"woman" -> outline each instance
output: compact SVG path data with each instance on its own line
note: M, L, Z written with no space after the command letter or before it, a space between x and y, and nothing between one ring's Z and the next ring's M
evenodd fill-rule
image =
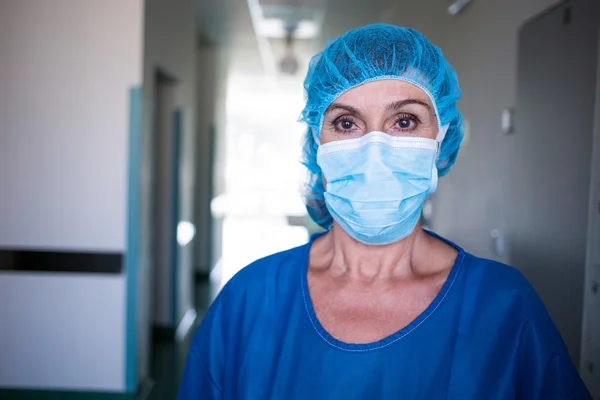
M456 106L460 93L454 69L444 60L441 51L415 30L380 24L356 29L329 43L311 62L305 85L307 100L301 119L308 125L304 154L311 176L306 202L311 217L328 230L303 246L259 260L238 273L215 300L193 340L178 398L182 399L588 399L588 393L571 362L563 342L536 293L520 273L499 263L474 257L452 243L420 228L419 219L424 200L436 189L438 177L447 173L455 160L463 133L462 117Z

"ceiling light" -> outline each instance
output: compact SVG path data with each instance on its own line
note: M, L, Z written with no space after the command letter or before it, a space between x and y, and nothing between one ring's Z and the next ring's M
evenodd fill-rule
M448 13L454 16L461 12L465 8L473 1L471 0L456 0L448 9Z
M294 38L299 39L312 39L317 37L320 33L323 17L323 12L319 10L310 8L274 5L261 5L262 17L258 25L258 32L265 37L270 38L285 38L290 26L294 26Z

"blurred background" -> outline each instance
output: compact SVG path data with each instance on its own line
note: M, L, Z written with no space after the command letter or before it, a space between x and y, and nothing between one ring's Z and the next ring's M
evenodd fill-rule
M595 400L600 396L600 2L594 0L71 0L0 0L0 399L174 399L189 340L214 296L235 273L257 258L305 243L318 228L309 219L299 195L306 173L299 161L304 128L296 122L303 105L303 80L309 60L329 40L355 27L379 21L417 28L439 47L456 70L464 93L460 105L468 126L458 161L424 209L423 224L477 255L505 262L521 270L543 298Z

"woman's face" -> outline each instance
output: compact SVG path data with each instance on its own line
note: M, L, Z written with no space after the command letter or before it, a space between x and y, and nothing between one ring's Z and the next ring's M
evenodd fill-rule
M428 95L421 89L410 83L399 80L380 80L366 83L347 91L332 103L326 111L324 116L320 139L321 144L346 139L356 138L373 131L380 131L395 136L405 136L435 139L437 134L437 121L434 110Z

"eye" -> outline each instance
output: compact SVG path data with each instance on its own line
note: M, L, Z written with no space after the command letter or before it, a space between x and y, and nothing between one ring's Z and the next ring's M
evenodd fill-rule
M411 130L415 129L419 121L418 118L412 115L402 115L397 119L395 123L396 127L397 128L403 131Z
M354 126L354 124L353 122L348 120L343 120L345 121L341 121L340 126L343 129L349 130L350 129Z
M352 118L348 117L341 117L334 121L334 126L336 131L340 131L342 132L346 131L350 131L356 128L356 126L355 122Z

